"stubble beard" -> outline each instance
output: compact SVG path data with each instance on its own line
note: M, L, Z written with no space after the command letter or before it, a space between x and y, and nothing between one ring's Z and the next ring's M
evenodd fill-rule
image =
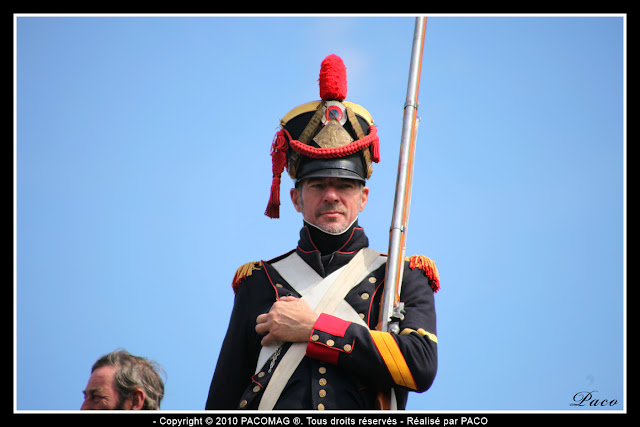
M337 235L341 234L348 230L355 220L351 223L345 224L324 224L326 225L313 224L308 221L306 222L325 232L330 234ZM347 211L345 207L340 204L332 203L326 203L318 209L317 209L315 213L316 217L320 215L320 213L327 211L335 211L339 212L344 215L345 218L347 218ZM300 190L299 202L301 209L303 206L303 200L302 193ZM362 187L360 190L360 200L362 200Z
M316 227L327 233L332 234L341 234L347 230L350 226L350 224L337 222L333 223L315 224ZM324 212L328 211L332 211L339 212L345 219L347 216L347 212L345 208L337 204L328 203L319 208L315 213L317 218L319 216Z
M318 225L317 227L329 234L341 234L347 230L349 226L347 225L330 225L320 226Z

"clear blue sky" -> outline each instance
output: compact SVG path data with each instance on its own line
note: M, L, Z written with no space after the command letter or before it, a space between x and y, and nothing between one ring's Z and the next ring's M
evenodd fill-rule
M359 218L376 250L387 251L414 20L413 16L55 16L17 15L15 21L15 131L14 408L18 410L78 410L93 361L118 347L159 362L167 372L165 410L202 410L233 302L231 283L236 267L249 261L268 260L295 247L302 218L285 199L278 221L264 216L271 181L270 146L281 117L293 107L319 98L317 82L321 60L332 52L342 57L348 70L348 100L365 106L378 124L382 161L374 167L369 204ZM626 16L434 16L428 17L419 108L420 118L407 253L427 255L438 263L442 289L437 293L439 372L430 391L409 396L408 410L465 410L586 411L592 408L571 406L575 393L595 390L595 398L618 401L612 410L626 410L626 197ZM283 178L283 193L287 195L291 180Z

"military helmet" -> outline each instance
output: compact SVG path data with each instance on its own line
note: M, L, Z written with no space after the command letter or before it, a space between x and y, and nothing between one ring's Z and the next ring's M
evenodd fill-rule
M341 58L335 55L329 55L322 61L319 80L321 100L309 102L298 106L289 111L280 121L280 129L276 134L271 146L272 168L273 175L270 198L265 214L272 218L279 218L279 191L281 174L286 168L291 178L296 182L313 177L330 177L354 179L364 182L372 175L372 163L380 160L379 141L373 119L367 110L358 104L345 101L347 91L346 76L346 68Z

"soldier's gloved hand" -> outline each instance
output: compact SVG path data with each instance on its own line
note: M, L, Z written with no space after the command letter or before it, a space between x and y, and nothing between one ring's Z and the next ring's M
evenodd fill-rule
M274 341L299 342L303 342L308 341L316 321L319 315L304 300L294 297L286 296L281 298L273 304L269 312L259 315L256 319L257 324L255 328L256 332L262 335L265 335L261 342L263 347Z

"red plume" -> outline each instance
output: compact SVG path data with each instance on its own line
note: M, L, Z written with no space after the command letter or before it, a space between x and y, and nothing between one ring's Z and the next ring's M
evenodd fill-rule
M319 76L320 94L321 99L325 101L333 100L342 101L346 98L347 91L346 68L341 58L333 54L326 57L321 64L320 77Z

